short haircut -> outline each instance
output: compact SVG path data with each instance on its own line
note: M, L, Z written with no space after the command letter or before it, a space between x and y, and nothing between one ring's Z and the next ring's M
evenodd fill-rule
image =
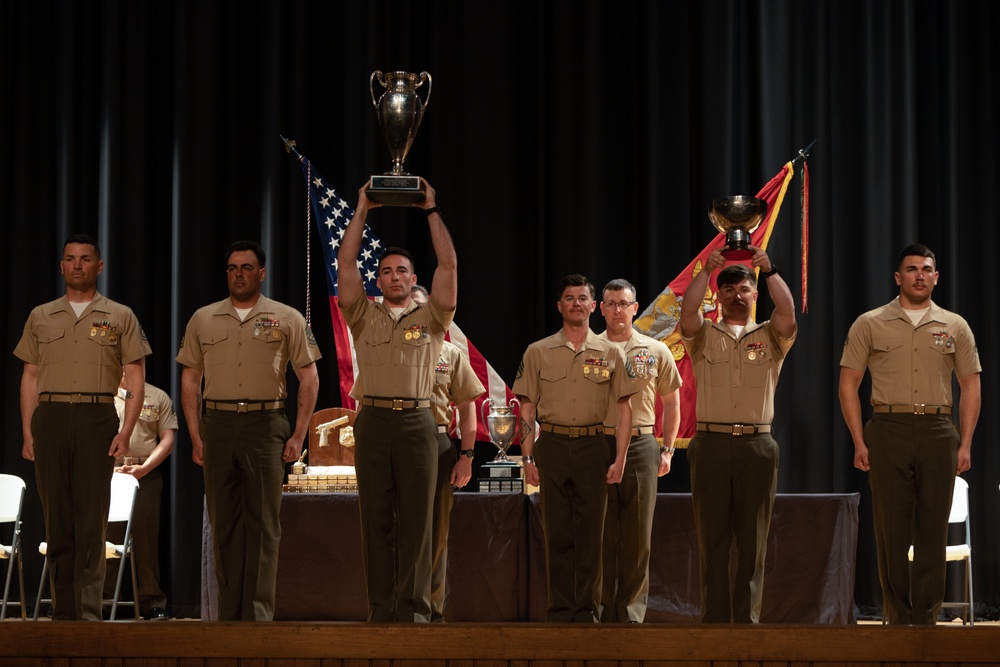
M63 249L65 253L65 247L71 244L90 244L94 249L97 259L101 260L101 251L96 239L89 235L80 233L69 236L64 244Z
M602 291L602 300L604 292L613 291L631 290L633 296L633 300L637 299L636 289L634 285L625 279L613 279L605 285Z
M416 292L420 292L427 298L429 298L429 292L425 286L418 284L414 284L411 288L411 295Z
M241 240L233 243L226 252L225 257L227 264L231 255L236 252L247 251L251 251L256 255L260 268L264 268L266 264L266 254L262 246L257 242L249 240Z
M563 294L567 287L574 287L585 286L589 289L590 295L592 300L596 299L595 288L586 276L577 273L568 275L563 278L561 282L557 300L561 300Z
M411 252L404 248L398 247L387 247L381 254L378 259L378 268L380 269L385 258L392 255L396 255L404 257L408 260L411 266L411 270L415 270L415 261Z
M926 246L922 244L912 244L905 247L898 256L896 270L899 271L902 267L904 259L908 256L919 256L931 259L934 265L936 271L938 267L935 254Z
M752 286L756 289L757 281L756 276L753 270L743 264L733 264L723 268L719 273L717 279L717 286L720 290L723 286L733 285L737 285L748 279Z

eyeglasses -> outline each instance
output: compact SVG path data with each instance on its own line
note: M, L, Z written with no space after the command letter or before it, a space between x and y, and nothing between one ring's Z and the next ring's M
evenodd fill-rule
M612 310L625 310L632 306L636 301L623 301L617 302L613 301L609 302L604 300L603 304L608 308Z

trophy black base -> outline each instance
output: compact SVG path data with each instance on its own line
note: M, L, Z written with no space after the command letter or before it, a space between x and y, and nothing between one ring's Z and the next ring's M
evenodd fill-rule
M481 478L477 480L479 493L523 493L524 489L522 479L485 479Z
M425 191L418 176L402 175L371 175L371 186L367 188L365 192L368 199L384 206L410 206L415 203L421 201L425 198Z
M479 493L498 493L523 492L524 487L522 478L523 470L515 461L498 461L494 460L486 463L481 467L481 473L485 475L477 480Z

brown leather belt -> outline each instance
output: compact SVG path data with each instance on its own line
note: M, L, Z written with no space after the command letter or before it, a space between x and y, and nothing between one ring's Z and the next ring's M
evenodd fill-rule
M123 462L120 465L117 461L115 466L124 465L142 465L147 461L147 457L123 457L123 459L118 459ZM125 463L124 459L128 459L128 464Z
M712 422L697 422L697 431L716 433L726 433L735 436L762 434L770 433L772 429L770 424L717 423Z
M437 425L437 432L440 434L447 434L448 432L448 427L444 425Z
M873 408L874 413L898 413L918 415L936 415L940 414L949 415L953 412L950 406L940 406L920 404L913 404L907 405L875 405Z
M558 435L562 435L575 438L597 435L603 433L604 425L596 424L598 425L582 426L578 427L574 426L563 426L546 423L540 423L540 430L544 432L550 432Z
M38 395L39 402L71 403L72 404L114 404L114 396L109 394L85 393L53 393L45 392Z
M368 406L398 410L424 408L430 408L430 399L394 399L371 397L362 397L362 404Z
M218 411L244 413L264 411L281 410L285 408L285 400L269 401L221 401L205 400L205 405L206 409Z
M638 437L641 435L652 435L654 432L654 426L640 426L631 428L631 437ZM604 426L603 429L605 435L610 436L615 436L617 429L615 426Z

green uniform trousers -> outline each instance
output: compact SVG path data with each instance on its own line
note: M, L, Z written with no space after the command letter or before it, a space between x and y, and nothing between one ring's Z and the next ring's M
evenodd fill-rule
M431 618L431 566L432 505L438 477L438 436L431 410L424 408L400 410L366 406L358 414L355 424L355 459L361 520L362 553L369 607L367 619L371 622L429 622Z
M454 502L454 488L450 482L451 473L458 460L458 454L453 442L447 433L438 433L439 450L437 474L437 481L433 503L431 602L431 622L444 622L443 612L446 593L446 585L448 542L450 515Z
M605 435L598 435L575 438L542 431L533 450L540 477L540 510L544 535L548 586L548 605L545 619L549 622L599 622L598 614L602 543L608 490L607 471L612 462Z
M696 533L698 541L703 623L759 623L762 598L767 540L776 489L779 454L778 445L770 434L739 436L715 433L697 432L688 449ZM730 586L730 551L735 538L737 561L734 582Z
M273 617L278 554L281 532L279 514L284 476L283 450L290 433L289 423L283 411L266 411L242 413L207 410L198 425L204 442L203 465L207 509L213 535L219 596L219 620L271 621Z
M600 619L602 623L642 623L646 612L649 586L649 562L653 514L655 509L660 451L656 438L651 434L633 437L629 445L623 479L619 484L609 485L603 540L602 575L600 606ZM612 461L616 452L616 438L606 436Z
M118 430L118 417L113 404L75 404L40 402L32 417L31 430L34 442L35 474L41 500L45 525L53 620L102 620L102 597L106 566L105 543L114 460L109 454L111 443Z
M948 525L960 439L957 429L949 416L933 415L877 414L866 424L864 433L869 452L869 481L871 486L878 570L882 591L885 620L891 624L935 624L944 597ZM914 547L912 570L908 558L910 545Z

